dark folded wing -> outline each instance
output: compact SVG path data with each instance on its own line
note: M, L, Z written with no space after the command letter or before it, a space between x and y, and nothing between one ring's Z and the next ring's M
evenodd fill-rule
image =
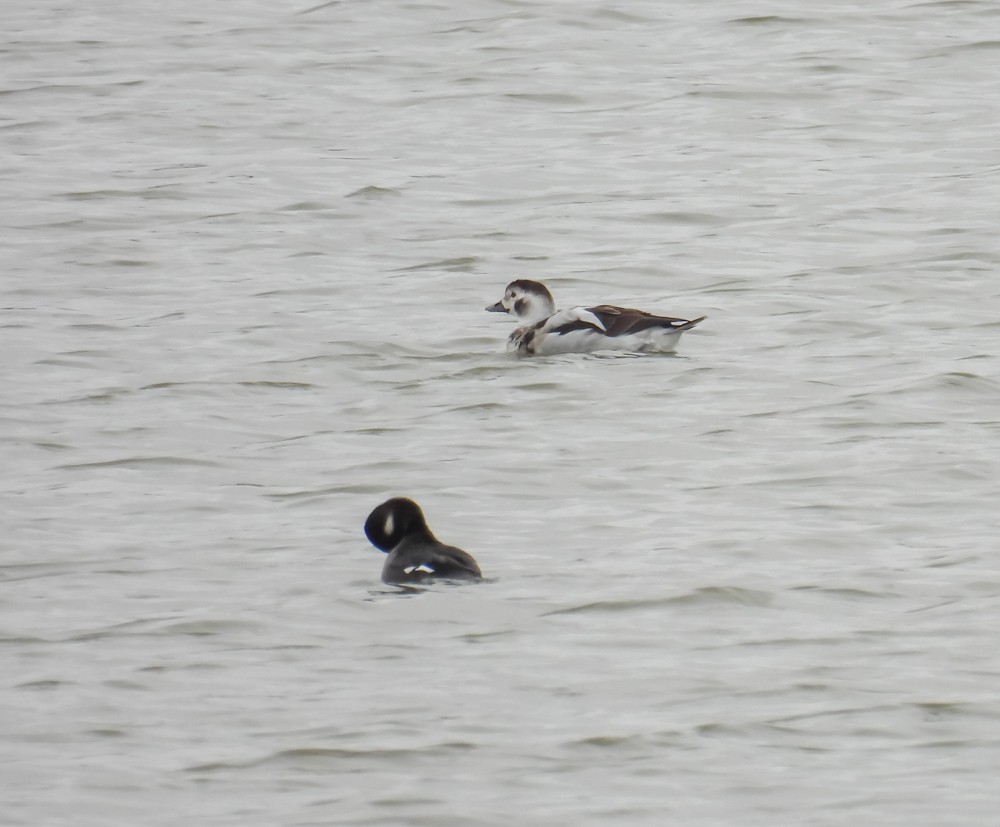
M473 578L477 579L482 577L480 569L474 558L464 550L454 547L448 546L432 553L426 565L434 570L432 576L442 578L468 579Z
M604 326L609 337L614 337L641 332L651 328L660 328L679 332L690 329L706 318L705 316L692 320L656 315L641 310L605 305L587 308L592 315L597 317Z

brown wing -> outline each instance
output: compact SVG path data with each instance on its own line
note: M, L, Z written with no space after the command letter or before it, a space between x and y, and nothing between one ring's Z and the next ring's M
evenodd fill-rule
M655 315L641 310L605 305L586 308L598 318L605 327L609 337L613 337L636 333L652 328L663 328L678 332L690 329L705 319L705 316L692 320Z

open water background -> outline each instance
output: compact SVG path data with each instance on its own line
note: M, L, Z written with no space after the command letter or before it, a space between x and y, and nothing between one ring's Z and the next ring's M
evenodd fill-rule
M3 825L677 825L991 825L1000 806L1000 516L1000 239L1000 7L994 2L560 2L168 2L8 3L0 38L0 445L0 806ZM619 302L676 315L710 315L673 357L569 356L524 361L503 353L510 322L482 311L517 276L546 279L561 304ZM392 494L417 498L439 537L474 552L491 583L405 595L378 583L382 558L360 531L369 509Z

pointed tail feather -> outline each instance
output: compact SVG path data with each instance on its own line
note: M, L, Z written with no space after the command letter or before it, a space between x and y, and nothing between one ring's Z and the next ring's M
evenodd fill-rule
M691 329L707 318L707 316L703 316L696 319L688 321L685 324L672 327L672 330L676 332L682 332Z

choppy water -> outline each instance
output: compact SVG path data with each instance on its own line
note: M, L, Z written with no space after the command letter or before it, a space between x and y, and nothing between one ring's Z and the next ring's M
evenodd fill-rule
M993 825L1000 800L998 485L1000 474L999 9L994 2L789 3L527 2L121 3L20 4L5 10L2 51L2 493L0 796L4 825L607 825ZM563 304L609 301L710 319L671 357L570 356L522 361L502 353L509 322L481 311L515 275L546 279ZM377 582L382 559L360 532L369 509L396 494L417 498L439 536L474 552L491 583L404 596Z

